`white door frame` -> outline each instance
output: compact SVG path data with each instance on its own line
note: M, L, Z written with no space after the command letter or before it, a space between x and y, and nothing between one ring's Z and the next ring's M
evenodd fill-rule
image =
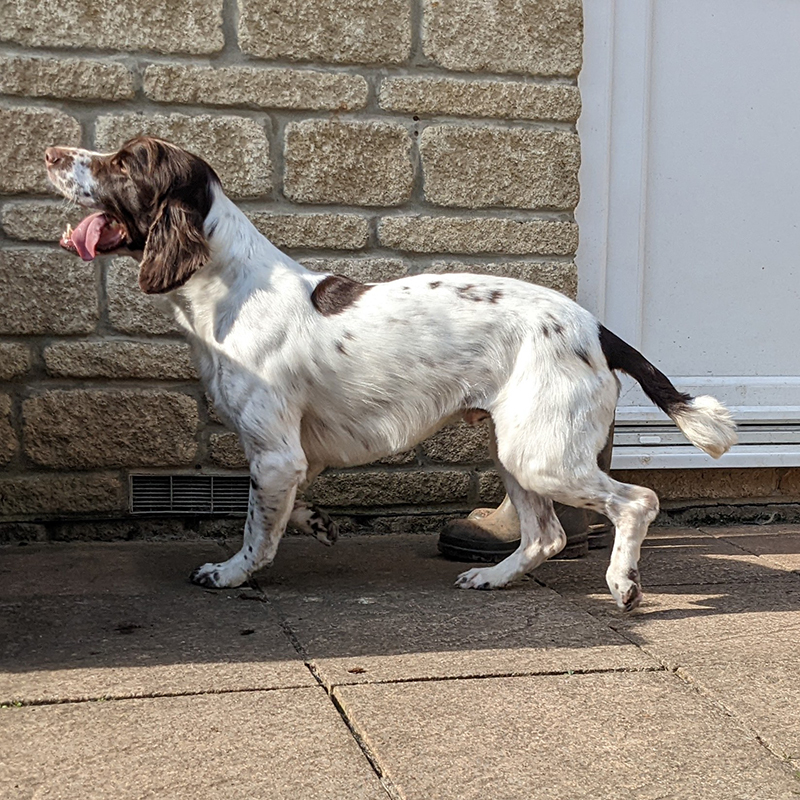
M640 349L643 336L643 305L648 165L648 133L652 62L653 16L656 0L585 0L584 5L584 65L579 79L583 108L578 127L583 151L580 173L581 199L575 214L581 231L577 259L579 280L578 301L632 345ZM624 378L613 462L614 468L648 468L800 466L800 377L759 378L671 376L680 389L694 393L722 393L740 424L740 444L718 461L687 444L661 412L655 409L632 382Z

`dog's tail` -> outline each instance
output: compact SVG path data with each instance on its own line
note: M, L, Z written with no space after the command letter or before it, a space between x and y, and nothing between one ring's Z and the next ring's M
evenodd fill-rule
M688 394L679 392L667 377L634 348L600 324L599 329L599 340L610 369L625 372L638 382L647 396L670 417L689 440L714 458L720 458L737 440L735 425L729 410L711 396L692 397Z

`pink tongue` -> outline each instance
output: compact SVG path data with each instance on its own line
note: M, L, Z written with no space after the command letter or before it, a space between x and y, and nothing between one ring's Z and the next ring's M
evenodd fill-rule
M83 219L72 232L70 239L81 258L86 261L92 260L97 255L97 245L108 222L107 216L100 211Z

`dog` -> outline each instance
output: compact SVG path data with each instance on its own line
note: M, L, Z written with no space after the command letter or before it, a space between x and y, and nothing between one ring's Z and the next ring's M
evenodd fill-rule
M139 285L145 293L163 295L188 337L203 381L215 407L239 435L250 466L249 508L241 550L225 562L201 565L190 580L205 587L235 587L272 561L287 524L292 521L328 542L335 538L334 525L295 498L325 468L364 464L411 447L456 418L490 419L495 464L521 520L520 548L499 564L469 569L457 578L459 588L502 588L562 550L567 540L553 510L553 501L600 512L610 518L617 530L605 580L618 607L629 612L642 600L638 563L642 541L660 506L651 489L618 482L597 468L597 455L605 444L620 389L615 370L629 374L695 445L717 459L737 441L730 411L713 398L680 393L644 356L600 324L591 314L559 292L513 279L467 274L423 274L375 284L309 271L272 245L225 194L213 167L197 156L158 138L137 137L110 154L65 147L49 147L44 155L50 181L69 200L93 210L74 230L66 229L60 244L88 261L100 253L126 249L140 258Z

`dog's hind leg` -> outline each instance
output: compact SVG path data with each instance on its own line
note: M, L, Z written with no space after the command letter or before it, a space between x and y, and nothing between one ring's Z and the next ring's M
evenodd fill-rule
M234 556L222 563L207 563L196 569L190 577L194 583L211 588L234 587L242 584L257 570L273 562L279 543L294 507L297 490L304 480L307 466L301 453L291 452L257 452L250 460L251 481L248 514L245 526L243 546Z
M598 511L610 518L615 527L615 537L609 566L606 575L606 582L618 606L625 611L633 610L641 602L642 594L638 565L641 548L650 524L659 512L659 503L656 494L648 488L618 482L598 469L585 478L578 480L543 481L550 484L549 492L554 499L567 505Z
M517 512L520 522L521 542L516 551L495 566L470 569L459 576L455 584L461 588L489 589L501 587L531 571L549 558L561 551L566 543L566 535L554 511L552 500L522 488L515 478L507 472L498 463L498 468L503 478L507 492Z

